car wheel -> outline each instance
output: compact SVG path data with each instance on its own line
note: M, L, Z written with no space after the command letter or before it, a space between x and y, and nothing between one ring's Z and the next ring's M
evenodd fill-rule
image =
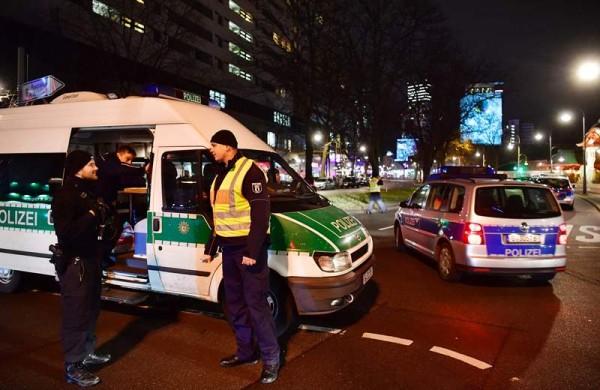
M438 273L441 279L450 282L455 282L459 280L462 275L460 271L457 270L455 262L455 258L453 253L452 248L448 243L444 242L438 247L437 254L436 258L438 266Z
M395 249L400 252L402 252L406 251L406 245L405 245L400 226L396 224L395 226L394 224L394 239Z
M17 290L20 284L22 277L22 273L20 272L5 268L0 268L0 293L11 293Z

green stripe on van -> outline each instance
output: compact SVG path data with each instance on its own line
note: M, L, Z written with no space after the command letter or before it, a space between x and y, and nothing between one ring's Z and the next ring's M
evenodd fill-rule
M271 214L270 250L307 252L311 254L315 251L332 252L347 250L357 245L365 240L366 236L359 221L342 210L333 206L305 211ZM180 214L174 213L161 216L161 233L152 233L152 222L155 212L148 212L148 242L161 241L202 244L207 243L211 232L210 227L203 217L194 218L187 214Z

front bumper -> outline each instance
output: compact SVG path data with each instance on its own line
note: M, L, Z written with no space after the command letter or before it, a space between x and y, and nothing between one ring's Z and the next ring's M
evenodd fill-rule
M361 292L364 287L363 280L363 275L372 268L376 257L372 255L357 268L343 275L330 277L287 277L288 284L295 300L297 310L299 314L306 315L326 314L337 311L351 304L357 295Z

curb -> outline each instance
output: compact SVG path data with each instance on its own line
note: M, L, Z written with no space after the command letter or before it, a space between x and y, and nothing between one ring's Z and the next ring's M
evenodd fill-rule
M590 199L589 197L581 195L578 195L579 198L585 201L591 205L599 212L600 212L600 204Z

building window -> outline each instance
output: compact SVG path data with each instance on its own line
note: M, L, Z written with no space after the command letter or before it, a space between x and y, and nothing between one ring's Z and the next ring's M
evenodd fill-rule
M253 38L251 34L243 30L233 22L229 21L229 30L239 36L243 39L251 43L253 42Z
M226 95L223 93L213 90L209 90L209 99L214 101L218 104L221 109L224 109L226 106Z
M287 96L287 90L285 88L281 87L275 89L275 94L276 92L277 96L284 98Z
M284 50L288 52L292 52L292 46L290 41L273 31L272 38L275 44Z
M276 141L277 141L275 132L267 132L267 144L272 147L275 148L277 144Z
M291 127L291 120L290 116L287 115L274 110L273 115L273 119L274 123L284 126L289 127Z
M248 81L253 81L253 76L249 73L244 71L235 65L229 63L228 67L229 73L231 73L235 75Z
M128 29L133 27L135 31L142 34L145 32L145 28L144 24L134 21L130 18L126 16L119 13L119 11L98 0L92 0L92 11L96 14L109 19L113 21L121 24Z
M253 23L253 18L251 14L243 9L236 3L235 2L230 0L229 3L229 8L234 12L240 16L241 18L250 23Z
M252 55L245 51L235 44L231 42L229 42L229 51L244 59L248 61L252 61Z

